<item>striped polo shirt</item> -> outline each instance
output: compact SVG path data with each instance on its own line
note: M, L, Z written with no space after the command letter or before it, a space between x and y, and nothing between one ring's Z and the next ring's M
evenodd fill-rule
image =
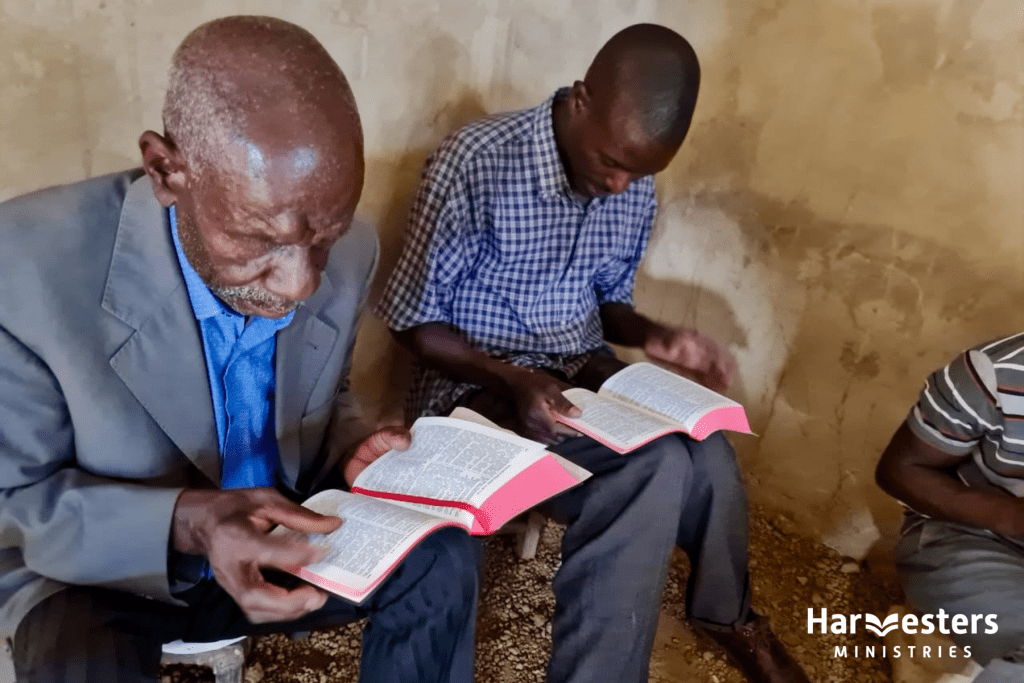
M1024 332L978 346L962 353L947 366L931 374L907 421L913 432L928 444L948 454L969 456L956 469L966 485L981 488L997 487L1018 497L1024 497Z

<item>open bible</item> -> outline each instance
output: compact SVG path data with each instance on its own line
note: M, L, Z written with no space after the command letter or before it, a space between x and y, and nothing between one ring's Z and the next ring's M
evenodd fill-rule
M412 427L412 443L407 451L389 451L366 468L355 480L351 493L338 490L323 491L307 500L303 506L322 514L337 515L345 521L331 534L310 536L310 541L328 549L322 561L294 571L301 579L360 604L418 542L435 530L448 526L459 527L476 536L494 533L515 516L587 479L591 473L554 454L547 452L542 444L528 440L498 427L472 411L458 407L450 417L420 417Z
M568 389L563 394L583 412L580 418L560 417L560 421L620 453L627 453L668 433L682 432L699 441L722 429L751 434L747 417L741 405L699 384L649 363L636 363L619 371L604 382L597 393L581 388Z

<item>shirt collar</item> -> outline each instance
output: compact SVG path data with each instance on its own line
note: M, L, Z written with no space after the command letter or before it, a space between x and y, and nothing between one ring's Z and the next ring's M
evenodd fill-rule
M569 92L568 86L559 89L535 110L534 129L534 139L537 163L536 169L538 192L543 197L552 197L570 192L570 185L558 151L553 124L553 106L555 102L565 98Z

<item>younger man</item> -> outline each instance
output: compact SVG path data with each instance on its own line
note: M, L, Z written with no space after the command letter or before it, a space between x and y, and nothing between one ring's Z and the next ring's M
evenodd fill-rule
M746 500L732 450L721 434L700 442L673 434L624 457L586 437L567 438L555 418L579 413L560 393L571 384L595 388L622 365L604 342L643 348L651 359L697 376L712 387L726 385L732 364L713 342L695 331L665 327L637 313L631 304L635 273L646 246L656 208L653 175L668 166L687 133L696 101L700 68L691 46L674 31L655 25L635 25L617 34L601 49L584 78L534 109L486 118L451 135L428 162L411 217L406 247L378 309L397 337L420 361L410 399L411 416L444 414L463 404L527 436L553 443L552 449L594 473L593 479L542 506L544 512L567 525L563 545L563 563L554 581L556 600L549 682L645 681L668 561L674 543L686 550L692 561L687 603L693 622L728 650L752 682L801 683L808 680L762 620L749 609Z

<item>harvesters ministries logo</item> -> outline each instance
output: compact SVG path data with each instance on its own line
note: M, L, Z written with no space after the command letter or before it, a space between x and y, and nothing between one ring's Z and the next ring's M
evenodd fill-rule
M862 630L883 638L897 629L909 636L939 633L944 635L991 634L998 632L997 614L980 615L950 614L941 609L937 614L890 614L881 619L872 613L852 614L830 613L824 607L817 611L808 607L807 633L812 634L854 635ZM970 646L901 644L858 645L834 645L833 658L864 657L898 658L903 656L964 658L968 659L972 656Z

